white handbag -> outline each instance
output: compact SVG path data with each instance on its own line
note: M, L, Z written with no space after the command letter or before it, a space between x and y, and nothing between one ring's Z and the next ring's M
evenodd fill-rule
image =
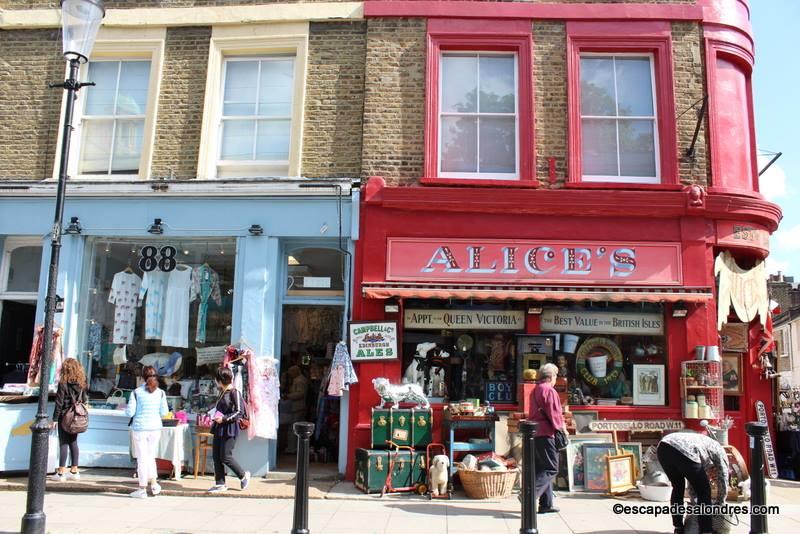
M112 358L114 365L119 365L123 364L127 362L126 345L120 345L115 348L112 355Z

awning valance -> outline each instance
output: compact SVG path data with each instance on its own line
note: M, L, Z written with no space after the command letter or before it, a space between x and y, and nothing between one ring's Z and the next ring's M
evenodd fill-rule
M361 287L364 297L382 299L395 297L412 298L441 298L503 300L564 301L575 300L622 302L703 302L714 298L711 289L706 287L589 287L541 286L503 286L432 284L417 284L382 282L375 283L364 282Z

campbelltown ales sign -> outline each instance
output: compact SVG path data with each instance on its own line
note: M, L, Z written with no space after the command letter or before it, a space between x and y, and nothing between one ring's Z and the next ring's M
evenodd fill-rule
M391 281L436 281L496 283L554 283L680 285L682 281L679 243L642 243L492 240L474 239L424 239L388 238L386 280Z
M349 324L350 344L351 361L356 362L398 359L398 346L397 323L392 321L384 322L353 322Z
M525 326L525 316L523 311L486 310L439 310L417 309L406 309L404 313L404 329L429 329L438 330L442 329L485 330L523 330Z

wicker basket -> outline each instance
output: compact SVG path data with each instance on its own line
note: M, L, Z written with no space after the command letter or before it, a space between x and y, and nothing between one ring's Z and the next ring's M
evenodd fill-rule
M465 492L468 497L476 499L499 498L505 498L511 495L518 473L518 469L512 469L505 471L488 471L466 470L462 465L458 465L458 473Z

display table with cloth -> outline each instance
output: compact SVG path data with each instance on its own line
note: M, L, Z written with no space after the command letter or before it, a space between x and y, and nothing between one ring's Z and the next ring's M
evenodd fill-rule
M193 442L192 437L192 433L188 424L180 424L173 427L162 427L156 458L169 461L173 466L176 480L181 479L181 473L184 462L193 458L192 448ZM130 447L133 459L137 456L133 445L132 432L130 438Z

